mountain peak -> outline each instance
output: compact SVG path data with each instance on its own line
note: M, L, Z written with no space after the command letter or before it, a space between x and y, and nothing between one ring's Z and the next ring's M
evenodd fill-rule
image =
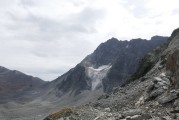
M22 95L18 95L19 93L23 91L24 93L28 91L33 90L40 87L41 85L45 83L46 82L38 78L27 75L19 71L15 70L10 70L4 67L0 66L0 95L2 96L4 96L2 95L9 97L9 99L13 99L16 97L12 98L10 97L13 96L21 96L22 98L23 94ZM7 97L2 97L2 99L3 99Z
M151 40L158 40L165 37L157 35L156 35L152 37L151 36Z
M99 49L100 47L106 45L104 46L108 45L106 46L111 45L119 44L120 41L116 38L113 37L109 39L105 42L101 43L98 47Z
M113 37L110 39L106 41L109 42L119 42L119 40L117 38Z
M178 33L179 35L179 28L176 29L172 32L171 37L175 37Z
M4 67L0 66L0 73L5 72L10 70Z

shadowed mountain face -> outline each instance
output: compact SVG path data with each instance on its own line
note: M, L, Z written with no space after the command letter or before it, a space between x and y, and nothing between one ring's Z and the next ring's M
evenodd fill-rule
M109 92L115 87L123 85L130 76L137 70L139 61L142 57L153 49L162 44L166 42L168 38L159 36L155 36L148 40L138 39L134 39L130 41L120 41L115 38L110 38L107 42L100 44L96 50L91 54L87 56L84 60L75 67L65 74L58 78L54 81L56 83L55 88L60 96L67 92L71 92L74 95L81 93L81 91L86 90L93 91L102 88L104 92Z
M12 96L16 95L21 96L20 95L22 95L20 93L25 93L23 92L33 90L35 89L42 85L44 83L46 83L44 81L38 78L26 75L25 74L15 70L10 70L3 67L0 67L0 92L1 98L7 98L12 95Z

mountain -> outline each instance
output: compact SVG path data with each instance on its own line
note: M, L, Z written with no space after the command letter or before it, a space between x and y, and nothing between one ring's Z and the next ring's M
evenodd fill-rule
M114 38L109 39L107 42L100 44L94 52L86 57L85 59L74 68L73 68L65 74L61 76L55 80L53 81L56 83L53 87L57 90L56 91L57 96L62 96L66 93L70 93L72 95L77 95L86 90L90 91L94 91L100 89L101 89L105 92L111 92L114 87L117 87L122 85L125 84L126 80L137 70L139 61L142 57L153 49L162 44L166 42L167 38L168 37L155 36L150 39L152 40L137 39L133 39L129 41L119 41L118 39Z
M116 119L123 120L178 120L179 118L179 56L179 28L174 30L170 37L166 43L156 48L146 55L140 60L138 69L135 72L124 86L116 88L111 94L105 94L99 97L98 100L93 103L89 103L78 107L71 107L65 108L55 113L50 115L43 120L54 119L52 120L63 119L74 119L79 120L77 119L94 120L114 120Z
M0 100L2 103L2 100L12 100L22 96L25 92L33 90L37 88L45 83L46 82L38 78L30 76L18 71L14 70L10 70L6 68L2 67L0 67L0 92L1 100Z
M77 106L91 102L90 107L98 106L102 103L91 104L98 99L104 101L100 107L107 105L112 102L120 98L110 99L113 98L107 94L112 94L114 90L118 89L118 87L126 85L129 81L130 76L134 73L139 70L139 66L143 64L139 62L147 53L152 51L153 49L166 42L168 38L160 36L155 36L150 39L152 40L137 39L133 39L129 41L120 41L116 38L112 38L105 42L99 45L96 50L85 58L77 65L61 76L54 80L50 82L45 82L35 77L29 76L17 71L13 71L2 67L0 70L0 77L2 82L0 83L1 91L0 95L2 96L0 102L0 119L14 119L32 120L36 119L41 120L50 113L67 106ZM65 109L64 111L71 113L71 109ZM91 110L90 108L85 106L84 108ZM102 99L107 98L110 97L109 99ZM83 118L86 120L88 118ZM88 112L91 113L91 111Z

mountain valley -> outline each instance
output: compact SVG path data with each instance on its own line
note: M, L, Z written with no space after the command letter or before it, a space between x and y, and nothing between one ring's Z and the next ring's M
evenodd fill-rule
M0 81L1 85L0 94L3 97L0 101L0 119L7 120L42 120L51 113L60 109L61 109L71 113L66 116L51 115L44 120L50 120L65 119L75 119L94 120L114 119L107 115L108 113L118 115L122 111L127 108L134 107L134 103L151 83L149 79L154 73L157 74L156 80L161 80L162 75L165 77L166 72L160 75L158 71L155 73L156 66L160 60L161 53L165 50L169 40L172 41L172 37L153 36L151 40L139 39L133 39L129 41L120 41L115 38L112 38L98 46L96 50L81 61L80 63L70 70L56 79L50 82L46 82L40 79L29 76L17 71L11 71L1 66ZM71 107L73 106L84 106L82 107ZM164 71L162 66L160 70ZM76 116L75 114L79 114L81 116Z

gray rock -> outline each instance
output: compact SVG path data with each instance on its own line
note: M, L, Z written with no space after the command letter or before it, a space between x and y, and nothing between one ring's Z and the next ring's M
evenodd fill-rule
M153 83L154 83L155 88L159 88L165 86L166 86L166 87L170 85L170 80L167 78L163 76L161 77L154 77Z
M168 86L164 86L162 87L164 90L168 90Z
M179 113L179 109L174 110L170 111L170 113Z
M151 115L147 114L143 114L142 116L141 114L141 120L147 120L152 118ZM138 118L138 120L139 120L139 119Z
M155 98L163 93L165 91L162 89L157 89L152 92L151 93L149 97L154 98Z
M153 91L149 94L146 94L145 101L150 101L161 95L163 92L164 94L164 89L162 88L158 89L157 89Z
M141 117L141 115L135 115L131 117L130 120L139 120Z
M136 101L135 106L139 107L140 105L144 104L144 96L141 96L137 102Z
M124 119L127 120L131 120L131 118L132 117L128 116Z
M159 117L155 117L157 116L153 117L150 119L148 120L163 120Z
M148 77L141 77L140 80L142 82L148 79L146 78Z
M61 119L57 119L60 120L64 120L64 118L59 118Z
M105 108L104 110L108 112L112 111L111 110L110 108Z
M165 116L160 119L162 120L174 120L169 116Z
M154 89L154 87L155 89L154 84L150 84L152 85L149 85L146 91L147 93L151 93Z
M135 115L131 117L131 120L147 120L153 118L148 114L144 114L142 115Z
M158 69L160 70L165 67L161 65L157 67L159 68Z
M172 91L168 92L170 93L166 93L157 101L161 104L164 104L172 101L178 98L178 96L179 92L174 90Z
M161 78L164 80L167 85L170 85L170 80L166 77Z
M131 109L129 110L122 113L122 114L124 117L137 115L141 115L143 113L141 109Z
M174 108L178 108L179 110L179 99L178 100L177 98L173 104Z
M115 120L119 119L122 119L124 117L120 114L116 114L113 116L117 119Z

